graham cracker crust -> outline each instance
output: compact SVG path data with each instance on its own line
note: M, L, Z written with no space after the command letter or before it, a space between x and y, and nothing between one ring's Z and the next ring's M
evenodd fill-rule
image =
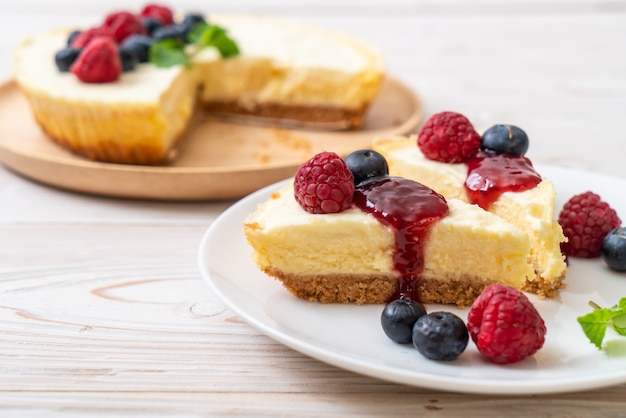
M280 281L289 292L298 297L312 302L329 303L382 304L389 302L396 292L398 287L398 280L396 276L390 275L365 275L351 274L316 276L302 276L286 274L269 266L264 272ZM420 303L429 303L453 304L460 308L469 307L488 285L497 283L484 281L471 277L455 280L440 280L435 277L421 277L417 284ZM562 279L550 283L540 278L533 281L528 280L521 290L534 293L541 297L555 297L563 286Z
M532 280L527 279L521 290L527 292L537 294L538 297L543 298L551 298L556 297L559 293L566 285L564 281L567 273L567 269L561 276L551 281L549 281L539 275L538 275Z
M246 122L268 125L317 129L326 130L345 130L359 128L363 123L368 103L358 108L347 108L328 106L285 104L273 102L255 103L242 103L235 101L212 101L201 103L202 108L210 114Z
M319 276L306 276L288 275L271 267L266 269L265 273L279 280L286 289L295 296L312 302L327 303L379 304L389 302L398 289L398 280L396 276L390 275L356 275L352 274ZM469 278L465 279L442 281L432 277L421 277L417 285L420 302L429 303L454 304L461 308L466 306L470 306L487 285L492 283Z

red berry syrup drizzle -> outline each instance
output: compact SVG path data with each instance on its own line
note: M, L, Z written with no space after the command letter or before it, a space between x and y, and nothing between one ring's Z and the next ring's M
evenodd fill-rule
M404 178L394 177L387 177L383 179L370 182L358 187L354 194L354 204L365 212L371 214L383 224L395 230L396 249L394 256L394 268L400 275L399 288L390 300L403 298L419 301L417 283L424 267L423 252L426 239L431 226L440 219L448 215L448 206L446 200L440 195L424 185Z
M526 157L504 154L491 154L479 152L466 162L468 170L465 187L469 202L475 204L486 210L499 198L502 193L509 191L518 192L531 189L541 182L542 178L534 169L530 160Z

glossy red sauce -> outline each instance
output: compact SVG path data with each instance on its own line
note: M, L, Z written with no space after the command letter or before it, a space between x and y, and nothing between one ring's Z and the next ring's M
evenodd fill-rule
M517 156L505 154L491 154L480 152L466 162L468 169L465 187L469 203L478 204L482 209L487 209L499 198L502 193L510 191L517 192L528 190L537 186L542 180L541 176L535 171L530 160L523 156Z
M388 177L357 187L354 196L354 204L365 212L370 213L382 223L395 231L396 248L393 260L395 269L400 275L400 280L397 292L391 299L405 298L419 301L417 283L424 267L424 246L431 226L440 219L448 215L448 206L446 200L440 195L424 185L404 178L392 177Z

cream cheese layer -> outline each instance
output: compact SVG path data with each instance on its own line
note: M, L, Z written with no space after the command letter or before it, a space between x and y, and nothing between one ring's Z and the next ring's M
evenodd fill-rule
M110 83L92 84L80 82L71 72L60 72L56 67L54 59L55 53L65 47L70 29L57 29L25 40L14 55L14 66L18 83L28 88L53 97L70 101L98 102L107 103L131 103L144 104L157 103L163 93L167 91L176 78L184 71L184 67L179 66L162 69L150 64L140 64L134 71L123 73L118 81Z
M228 95L253 94L260 100L305 102L310 99L315 105L328 98L356 107L372 99L376 93L383 71L382 58L374 49L350 37L316 28L278 19L252 16L217 16L209 18L210 22L224 27L239 46L241 55L225 60L229 65L212 66L210 71L203 71L206 64L222 61L214 48L207 48L197 55L191 70L181 65L164 69L150 64L141 64L133 71L123 73L117 82L100 84L83 84L71 73L58 71L54 62L54 54L65 46L70 29L60 29L49 31L25 40L13 55L14 67L18 83L28 88L54 97L71 101L148 104L158 102L162 95L183 72L196 79L197 84L218 85L221 79L224 85L233 85L229 80L243 74L258 78L230 90L218 91L218 99L229 99ZM319 80L312 95L306 84L312 80ZM342 91L337 91L337 84L344 84ZM358 80L358 86L345 83Z
M268 17L224 15L210 17L210 21L227 29L228 33L238 44L243 56L255 58L271 58L275 65L290 68L311 68L332 70L340 72L353 73L364 71L383 71L382 61L378 52L371 47L357 40L343 34L299 23Z
M379 274L398 275L393 266L393 258L395 250L395 231L383 225L371 215L355 208L334 214L309 214L298 205L293 196L293 185L287 185L260 206L245 222L244 228L248 241L255 250L254 255L257 263L263 270L270 266L286 273L301 277L321 275ZM526 235L515 226L477 207L452 198L448 202L450 213L433 225L425 243L424 256L424 275L442 282L467 279L508 283L519 288L534 274L532 267L528 262L530 243ZM483 251L487 251L491 257L485 257Z

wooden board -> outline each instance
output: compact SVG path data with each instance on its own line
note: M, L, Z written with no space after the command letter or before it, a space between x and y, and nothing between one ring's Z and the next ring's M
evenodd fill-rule
M140 166L94 162L73 154L55 144L46 136L33 119L27 102L13 80L0 86L0 162L10 169L28 178L45 184L75 191L108 196L164 200L203 200L239 198L269 184L293 175L299 164L322 150L334 151L343 156L356 149L368 148L373 138L378 136L409 133L416 127L422 116L422 108L419 98L405 85L393 78L387 78L379 95L369 110L362 128L351 131L330 131L298 130L251 124L240 124L208 116L196 124L178 150L178 157L168 166Z

